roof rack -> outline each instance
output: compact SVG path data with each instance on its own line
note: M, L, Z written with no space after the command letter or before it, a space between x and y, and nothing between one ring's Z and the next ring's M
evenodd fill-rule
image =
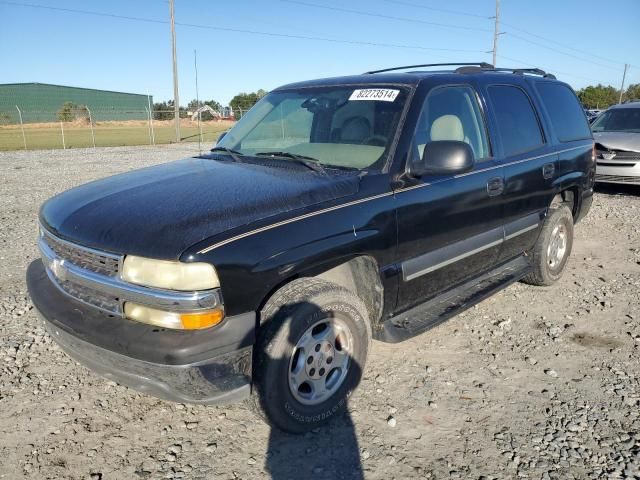
M555 75L545 72L544 70L537 68L496 68L491 64L484 62L464 62L462 63L445 63L423 64L395 67L365 72L365 74L373 74L408 69L412 68L429 67L456 66L460 68L455 69L455 73L466 74L477 73L486 71L495 72L507 72L521 75L528 74L541 76L545 78L556 79Z
M498 72L509 72L515 74L523 75L526 74L537 75L541 76L545 78L556 79L555 75L548 73L541 69L537 68L494 68L491 70Z
M412 68L427 67L455 66L476 66L485 69L494 69L493 65L489 64L485 62L465 62L461 63L445 63L423 64L405 66L395 67L365 72L364 74L373 74L387 72L392 71L403 70Z

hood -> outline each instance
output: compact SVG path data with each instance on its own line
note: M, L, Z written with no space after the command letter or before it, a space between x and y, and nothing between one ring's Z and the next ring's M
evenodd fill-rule
M192 158L117 175L89 183L57 195L44 204L40 213L40 221L54 233L67 240L97 249L124 254L132 254L161 259L176 259L185 250L196 243L234 228L276 215L354 194L358 191L359 177L355 174L322 175L299 167L283 168Z
M640 152L640 133L624 132L603 132L595 133L593 135L596 142L611 150L622 150Z

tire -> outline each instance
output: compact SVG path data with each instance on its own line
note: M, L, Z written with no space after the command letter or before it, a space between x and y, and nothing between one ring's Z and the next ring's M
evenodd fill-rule
M534 270L522 280L526 283L538 286L549 286L556 282L562 275L567 261L571 253L573 241L573 217L570 209L565 205L560 205L556 208L551 208L546 218L536 244L529 253ZM560 231L564 233L564 241L557 240ZM558 242L555 249L552 243L554 239ZM558 251L558 255L553 254Z
M307 278L294 280L276 292L262 310L262 323L254 350L253 373L254 394L251 399L252 406L270 423L281 430L291 433L302 433L315 428L345 411L348 397L359 383L370 346L371 330L366 307L362 301L350 291L329 282ZM336 337L333 332L340 332Z

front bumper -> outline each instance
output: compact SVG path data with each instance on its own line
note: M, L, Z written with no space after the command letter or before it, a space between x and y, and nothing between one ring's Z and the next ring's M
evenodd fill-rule
M27 284L33 304L44 320L46 329L62 349L77 361L113 381L166 400L184 403L207 404L222 404L241 400L250 394L252 346L255 340L255 312L226 318L221 324L210 329L192 331L168 330L114 316L72 299L60 291L50 280L41 261L37 260L31 263L27 271Z
M595 181L605 183L630 184L640 185L640 162L618 162L618 165L613 162L605 162L604 160L598 159L598 164L597 162ZM602 165L603 161L607 165Z

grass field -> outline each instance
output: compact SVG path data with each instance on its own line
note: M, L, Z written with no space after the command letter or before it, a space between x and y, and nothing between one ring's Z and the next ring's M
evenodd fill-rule
M148 123L139 121L128 122L97 122L94 126L95 143L96 147L119 146L146 145L151 144ZM44 149L59 149L63 148L61 123L45 123L43 124L27 124L24 128L25 137L28 150ZM88 124L66 123L62 127L64 131L64 140L66 148L93 147L91 129ZM17 150L24 150L24 145L22 133L20 125L0 126L0 151ZM234 122L226 121L202 122L202 142L213 145L221 133L231 128ZM176 139L174 123L170 121L155 121L154 126L155 144L175 143ZM181 133L182 141L198 142L198 130L196 122L184 119L181 123Z

